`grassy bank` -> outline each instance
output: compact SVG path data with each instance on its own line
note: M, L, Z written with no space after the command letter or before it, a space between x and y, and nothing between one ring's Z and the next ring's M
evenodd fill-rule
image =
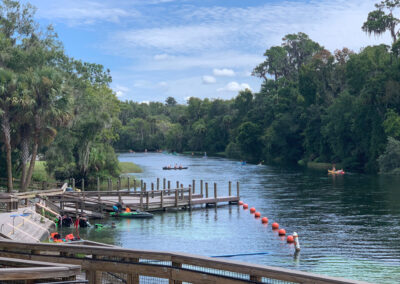
M142 173L142 169L137 165L131 162L119 162L119 166L121 171L121 174L132 173Z
M42 181L53 182L57 182L56 181L53 176L48 174L46 171L46 162L44 161L35 161L35 166L32 177L33 181L41 182ZM131 162L119 162L119 167L121 171L121 174L136 173L141 173L142 169L137 165ZM118 179L116 178L112 178L113 184L115 185ZM107 181L105 183L107 186Z

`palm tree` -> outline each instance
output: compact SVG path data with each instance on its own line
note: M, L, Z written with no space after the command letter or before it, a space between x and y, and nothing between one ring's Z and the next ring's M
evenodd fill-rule
M10 193L13 189L12 163L11 156L12 149L11 148L11 129L12 105L16 95L17 91L17 78L15 74L11 71L0 67L0 106L1 128L2 136L6 151L7 175L7 189Z
M29 126L31 130L32 152L29 167L24 175L25 179L21 181L21 190L25 192L31 181L32 176L35 163L38 152L40 146L47 142L47 144L53 140L57 132L54 127L65 124L69 121L70 117L69 108L69 92L65 82L61 73L56 67L43 67L38 69L29 71L28 77L30 98L32 98L28 113L30 117L30 122ZM27 128L21 128L21 131L25 131ZM20 136L26 137L26 132Z

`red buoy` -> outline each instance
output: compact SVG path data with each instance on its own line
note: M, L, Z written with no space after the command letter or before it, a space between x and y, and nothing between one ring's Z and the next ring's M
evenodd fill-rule
M261 220L263 224L269 223L268 222L268 218L267 217L263 217Z
M245 203L243 201L239 201L238 203L239 205L243 205Z
M286 233L285 229L280 229L278 232L279 235L282 236L286 235Z
M261 217L261 213L260 212L256 212L255 215L256 219L257 218Z
M275 222L272 224L272 229L278 229L279 228L279 224Z
M287 243L293 243L294 241L294 239L292 235L288 235L290 236L287 236Z
M243 209L248 209L248 204L243 204Z
M253 206L251 209L250 207L250 213L252 213L252 214L256 212L256 210Z

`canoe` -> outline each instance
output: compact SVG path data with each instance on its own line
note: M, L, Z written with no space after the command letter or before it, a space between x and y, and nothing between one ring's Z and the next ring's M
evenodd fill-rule
M334 175L339 174L344 174L346 173L342 170L338 170L334 171L332 170L328 170L328 174L336 174Z
M188 167L176 168L174 168L170 167L172 168L164 167L161 169L166 170L181 170L188 169Z
M118 212L120 213L115 212L111 212L110 215L112 217L130 218L152 218L153 216L153 214L146 212Z

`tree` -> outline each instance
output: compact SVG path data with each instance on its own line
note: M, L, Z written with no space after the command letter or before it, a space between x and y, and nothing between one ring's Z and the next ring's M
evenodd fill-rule
M175 99L176 98L170 97L169 96L166 100L166 102L165 100L167 106L175 106L177 103Z
M400 23L400 19L395 17L393 14L396 8L400 8L400 0L382 0L379 4L375 4L376 10L372 11L368 14L367 21L363 23L362 30L369 34L375 33L374 34L379 36L389 30L394 44L396 42L400 32L400 30L396 30L396 26Z
M11 122L13 115L13 104L14 104L17 91L17 76L10 70L6 70L0 67L0 104L1 126L1 130L6 151L7 175L7 188L10 193L13 189L13 184L11 152L12 152L11 143Z
M380 155L378 159L379 167L381 173L389 173L400 174L400 141L397 140L392 137L388 137L387 144L385 151L382 155Z

